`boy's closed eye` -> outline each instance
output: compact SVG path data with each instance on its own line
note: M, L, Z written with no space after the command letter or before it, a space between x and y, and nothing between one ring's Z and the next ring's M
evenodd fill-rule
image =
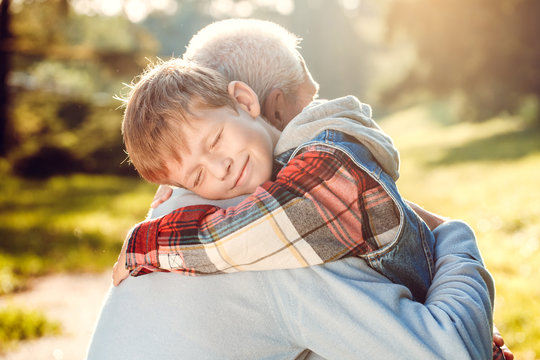
M196 175L193 184L193 188L195 188L200 184L202 183L203 177L203 170L201 167L196 173Z
M219 144L222 138L223 130L223 128L220 128L214 137L209 147L211 151L212 150ZM204 173L202 168L200 168L196 173L195 178L193 182L193 188L195 188L199 185L201 184L204 179Z
M223 130L223 128L221 128L216 135L214 139L211 144L210 149L214 149L218 144L222 138Z

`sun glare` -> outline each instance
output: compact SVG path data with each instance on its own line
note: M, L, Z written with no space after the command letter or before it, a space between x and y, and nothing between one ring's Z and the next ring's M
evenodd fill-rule
M225 17L248 17L252 15L256 8L270 8L284 15L290 15L294 9L294 4L293 0L244 0L240 1L226 0L212 0L210 7L210 14L216 18Z
M83 14L90 15L116 16L124 14L131 22L138 22L142 21L153 11L158 11L170 14L174 13L178 7L176 0L94 0L90 1L86 0L73 0L72 5L76 12Z
M142 0L129 0L125 2L124 10L127 17L133 22L139 22L143 20L148 16L149 10L146 1Z

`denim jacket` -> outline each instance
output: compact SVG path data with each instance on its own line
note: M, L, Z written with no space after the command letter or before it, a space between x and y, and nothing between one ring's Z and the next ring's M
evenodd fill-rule
M351 136L335 130L327 129L320 133L310 141L306 142L298 147L284 153L277 158L278 162L285 163L303 149L308 146L318 144L333 147L345 153L353 162L381 185L394 201L396 210L399 214L399 230L393 240L383 245L378 249L362 256L371 267L387 277L393 282L402 284L409 288L417 301L424 301L428 289L434 274L433 250L434 238L432 233L427 226L405 202L399 193L393 179L381 168L368 149Z

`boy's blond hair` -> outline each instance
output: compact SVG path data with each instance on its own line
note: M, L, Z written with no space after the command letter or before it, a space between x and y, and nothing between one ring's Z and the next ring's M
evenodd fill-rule
M238 80L242 81L249 85L257 95L262 105L272 89L280 89L288 96L295 96L298 89L310 75L302 57L298 50L301 39L278 24L268 21L253 19L227 19L212 23L202 29L191 39L184 55L184 59L196 62L204 66L215 69L226 76L229 81Z
M169 170L166 165L167 161L173 160L180 161L179 153L185 149L182 143L183 133L182 129L192 116L193 107L213 108L228 106L236 111L235 103L228 92L228 82L224 76L216 71L182 59L172 59L167 61L160 60L155 64L150 64L146 70L139 76L139 80L132 86L129 94L124 101L126 105L122 127L122 132L127 152L131 161L141 176L149 182L161 184L169 184L168 179Z

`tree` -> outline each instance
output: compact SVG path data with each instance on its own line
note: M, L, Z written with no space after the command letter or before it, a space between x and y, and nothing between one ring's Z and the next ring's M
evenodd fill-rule
M321 85L320 95L325 98L333 98L351 94L364 100L372 79L373 69L371 65L374 49L368 42L359 35L355 28L354 24L359 18L348 12L336 1L296 0L293 13L285 23L285 27L304 38L301 51L314 77Z
M459 92L464 94L466 117L471 120L482 120L505 111L516 111L525 96L531 96L538 100L540 96L540 51L536 37L540 32L540 2L536 0L415 0L413 1L395 1L387 20L391 37L403 32L412 42L417 52L417 61L406 77L384 95L387 101L392 101L413 90L428 90L438 96L445 96Z
M0 157L4 157L7 152L7 136L8 114L9 94L8 89L7 78L10 67L10 42L11 38L10 29L10 14L9 10L10 4L9 0L1 0L0 7Z
M124 83L128 83L147 63L146 58L154 56L157 46L155 39L138 25L121 16L93 16L77 13L71 7L72 2L68 0L21 0L12 3L8 13L12 37L8 48L12 61L5 71L10 73L10 108L8 126L12 145L5 153L12 170L18 175L40 177L76 171L133 173L127 165L121 169L120 165L125 158L120 132L121 112L113 110L120 105L113 100L113 95L118 94Z

